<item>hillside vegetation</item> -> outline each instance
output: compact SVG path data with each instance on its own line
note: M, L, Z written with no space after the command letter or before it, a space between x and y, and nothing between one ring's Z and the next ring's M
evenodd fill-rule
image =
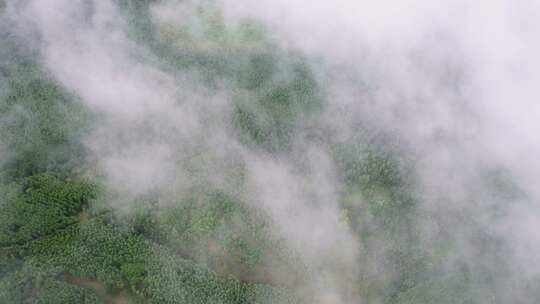
M172 182L140 194L127 195L110 187L88 145L87 139L102 121L99 111L87 106L78 93L62 84L42 61L39 51L11 28L5 19L0 27L0 303L199 303L203 304L280 303L314 303L316 295L307 293L300 288L320 274L279 232L271 215L250 201L246 163L230 154L224 155L204 143L182 148L191 154L174 155L174 164L190 175L172 177L189 181L178 187ZM491 232L474 228L474 239L482 244L477 254L490 263L447 267L460 243L442 227L439 239L427 244L422 235L423 223L476 226L475 219L466 214L451 215L455 223L421 209L415 189L414 161L406 156L405 149L389 134L365 128L351 136L335 136L323 123L329 100L317 65L301 54L278 46L263 26L254 20L246 20L229 26L218 8L210 4L201 4L185 25L151 20L151 6L155 1L119 0L114 2L127 26L127 35L146 51L141 56L161 70L179 77L176 84L181 88L183 74L210 95L225 89L231 101L228 112L219 117L241 147L268 158L302 160L297 147L299 138L322 147L328 152L336 168L340 222L348 227L361 249L356 261L359 271L355 277L342 277L349 301L362 298L362 303L413 304L432 303L507 303L504 298L485 299L486 294L496 294L508 270L504 255L507 249ZM502 203L521 195L502 174L488 172L486 180L487 198ZM306 189L316 189L310 180L300 181ZM217 174L226 181L222 186L212 181Z

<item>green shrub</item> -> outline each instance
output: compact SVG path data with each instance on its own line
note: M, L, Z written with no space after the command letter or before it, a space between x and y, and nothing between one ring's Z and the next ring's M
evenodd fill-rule
M94 291L70 284L66 282L58 280L49 279L42 283L36 297L37 299L32 303L39 304L71 304L75 303L88 304L99 304L104 303Z
M55 232L77 222L77 215L88 201L95 196L95 188L87 182L71 180L62 181L53 176L45 174L39 174L22 179L20 183L11 187L7 187L5 200L2 205L2 211L0 215L0 246L4 247L21 244Z
M11 177L22 177L47 171L65 175L76 167L81 165L84 154L82 145L79 141L86 124L88 116L84 109L76 100L34 66L30 65L15 68L8 77L7 95L0 99L0 115L3 119L0 124L0 140L7 148L8 161L3 164L3 168Z

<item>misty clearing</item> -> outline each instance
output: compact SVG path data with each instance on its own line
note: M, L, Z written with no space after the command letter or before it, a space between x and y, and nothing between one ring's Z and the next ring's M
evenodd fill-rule
M540 122L540 2L533 0L433 0L334 0L0 0L0 304L22 303L57 304L83 303L282 304L540 304Z

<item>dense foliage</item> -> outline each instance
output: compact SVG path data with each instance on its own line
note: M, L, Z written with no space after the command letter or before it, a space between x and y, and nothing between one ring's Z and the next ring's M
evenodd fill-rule
M215 161L211 152L202 150L197 156L178 162L194 179L182 196L170 190L126 198L129 208L112 208L116 195L103 185L103 179L87 154L83 140L97 118L74 93L68 91L39 64L39 54L8 30L3 22L0 28L0 303L168 303L303 303L311 300L299 299L294 290L310 271L272 228L272 222L266 214L249 204L249 198L210 183L212 172L204 172L207 162ZM343 185L338 196L344 221L363 247L358 259L362 274L349 282L367 303L488 303L471 286L491 292L499 286L506 272L502 251L509 250L488 232L478 233L477 240L482 243L483 253L501 268L460 265L457 271L446 271L444 262L452 257L454 238L444 234L428 248L422 242L420 224L439 220L422 211L414 194L413 161L406 159L392 139L382 140L387 134L376 134L374 141L370 136L338 139L316 130L325 107L325 94L311 65L299 54L282 50L271 42L264 28L248 19L233 27L226 25L222 15L212 6L198 8L194 17L202 30L155 22L150 19L150 1L121 0L115 1L129 27L129 36L158 58L156 64L165 71L184 71L203 83L205 90L211 91L223 86L230 89L233 101L228 126L241 144L264 155L286 155L301 135L318 142L330 152ZM244 164L232 161L224 166L230 188L246 188ZM494 179L489 199L502 200L521 195L508 182ZM466 215L458 215L459 222L474 226L476 221ZM505 299L494 299L491 303L503 303Z

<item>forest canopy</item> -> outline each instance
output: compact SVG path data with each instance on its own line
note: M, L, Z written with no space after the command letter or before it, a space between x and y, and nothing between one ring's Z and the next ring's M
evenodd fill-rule
M397 90L376 91L392 84L398 73L379 62L392 76L377 72L367 52L365 65L334 63L278 38L279 31L253 16L239 17L227 10L227 1L112 0L102 1L0 1L0 303L178 303L225 304L258 303L384 304L461 303L539 303L539 276L535 273L520 274L516 251L506 233L507 217L516 206L534 201L510 169L487 158L477 162L455 158L462 168L455 169L452 157L470 150L453 131L435 130L425 142L405 132L413 128L407 107L387 110L377 99L428 99L420 88L409 96ZM451 100L456 113L464 95L452 79L467 79L453 61L441 63L418 50L410 57L421 63L406 71L411 74L437 70L422 86L426 91L445 91L434 98ZM409 112L429 117L431 108L421 106ZM441 72L434 67L449 66Z

